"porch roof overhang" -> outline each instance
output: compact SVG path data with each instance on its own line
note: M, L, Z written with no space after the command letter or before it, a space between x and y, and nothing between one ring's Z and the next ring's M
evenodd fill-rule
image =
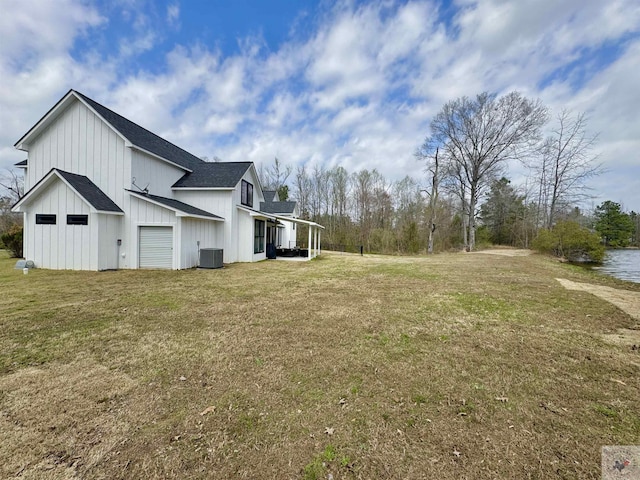
M135 197L150 203L175 212L177 217L188 217L211 221L224 222L224 218L180 201L173 199L154 195L142 192L138 192L127 189L125 189L127 192Z
M276 221L277 219L275 215L269 214L246 207L245 206L237 205L237 209L247 212L251 217L255 217L260 219L264 219Z
M237 205L237 208L246 212L250 214L250 216L258 218L271 220L276 221L284 221L307 225L314 228L325 229L325 227L315 222L310 221L283 215L271 214L256 210L245 206Z
M317 227L315 228L325 229L325 227L315 222L310 221L291 217L279 215L273 215L276 219L284 221L292 222L294 223L307 225L311 227Z

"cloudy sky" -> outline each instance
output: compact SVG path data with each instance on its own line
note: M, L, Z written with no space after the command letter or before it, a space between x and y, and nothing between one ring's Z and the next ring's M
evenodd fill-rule
M587 113L590 134L599 134L597 151L608 172L592 182L595 204L607 199L622 203L626 210L640 211L640 3L636 0L472 0L424 1L198 0L0 0L0 169L26 158L24 152L16 151L12 145L71 87L195 154L230 161L270 162L277 156L283 163L341 165L351 171L376 168L391 181L409 174L421 181L421 167L412 154L428 133L429 123L445 102L464 95L472 96L486 90L500 95L515 90L544 102L555 115L563 108Z

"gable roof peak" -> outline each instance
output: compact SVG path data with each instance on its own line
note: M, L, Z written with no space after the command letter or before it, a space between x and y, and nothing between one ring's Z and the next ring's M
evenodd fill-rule
M185 168L191 170L197 165L205 162L201 159L130 120L75 90L70 90L77 96L87 104L108 123L135 146L143 149L162 158Z
M42 129L54 122L58 115L74 102L79 101L102 119L121 137L130 143L133 147L147 152L188 171L193 169L198 163L205 163L201 159L106 107L76 90L70 89L50 110L15 143L15 147L22 150L28 150L29 141Z

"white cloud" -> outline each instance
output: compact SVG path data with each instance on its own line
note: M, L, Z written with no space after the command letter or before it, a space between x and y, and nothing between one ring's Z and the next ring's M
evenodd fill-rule
M54 2L43 2L36 0L3 0L2 9L3 13L0 17L0 30L2 37L0 44L0 57L2 64L7 64L17 70L22 62L28 61L33 62L45 57L55 56L65 54L72 45L75 38L85 33L88 29L105 23L106 19L99 14L97 10L73 0L61 0Z
M175 4L171 4L167 6L167 14L166 16L167 22L171 27L176 29L180 27L180 20L179 22L180 14L180 5L176 3Z

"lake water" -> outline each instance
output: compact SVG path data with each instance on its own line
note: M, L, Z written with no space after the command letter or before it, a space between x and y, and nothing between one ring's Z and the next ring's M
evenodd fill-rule
M640 283L640 250L628 250L608 250L602 266L594 268L599 272L604 273L623 280Z

